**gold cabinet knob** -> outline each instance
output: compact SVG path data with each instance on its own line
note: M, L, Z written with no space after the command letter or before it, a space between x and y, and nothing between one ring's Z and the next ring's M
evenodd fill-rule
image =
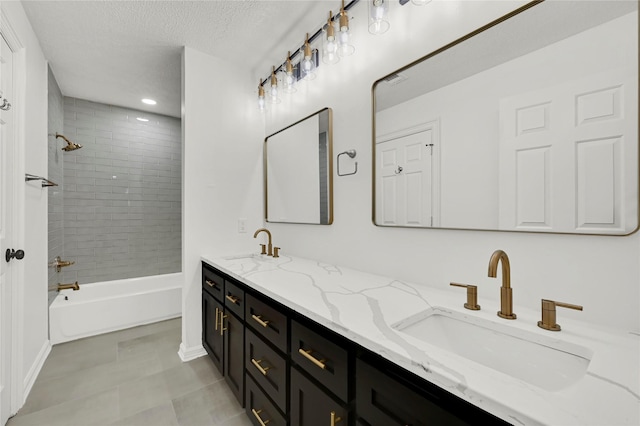
M551 300L545 299L541 299L542 320L537 323L539 327L551 331L561 331L561 326L556 323L556 307L562 307L582 311L583 307L579 305L570 304L562 302L558 302Z
M479 310L482 308L478 305L477 300L477 286L471 285L462 284L451 282L450 284L451 286L462 287L467 289L467 301L464 305L465 308L471 310Z

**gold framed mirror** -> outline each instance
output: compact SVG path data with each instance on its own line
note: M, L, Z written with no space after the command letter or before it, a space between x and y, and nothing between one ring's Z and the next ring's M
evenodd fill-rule
M294 123L265 138L264 147L264 180L265 218L267 222L331 225L333 221L333 164L332 109L325 108Z
M384 226L610 235L628 235L638 229L638 1L535 1L376 81L373 86L373 223Z

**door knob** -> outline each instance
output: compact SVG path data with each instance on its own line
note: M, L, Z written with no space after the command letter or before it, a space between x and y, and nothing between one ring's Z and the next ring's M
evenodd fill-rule
M5 255L6 262L10 262L11 258L15 258L19 260L23 259L25 254L23 250L21 250L7 249Z

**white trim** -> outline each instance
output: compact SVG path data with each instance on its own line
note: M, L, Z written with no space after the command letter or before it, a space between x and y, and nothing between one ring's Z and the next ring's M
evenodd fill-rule
M46 340L38 354L33 364L30 368L29 371L25 377L23 384L24 393L23 397L22 406L25 402L47 358L51 351L52 346L49 340Z
M199 345L191 348L187 348L182 341L178 354L183 362L187 362L206 355L208 354L202 345Z
M14 96L14 157L15 161L14 174L15 190L13 196L13 227L18 233L12 237L17 241L24 241L25 230L24 217L24 180L19 177L24 175L24 137L25 130L24 121L26 94L26 53L24 47L4 11L0 11L0 32L13 52L13 59L14 67L13 74ZM23 365L23 345L24 319L22 315L23 285L17 285L24 283L24 267L22 262L17 262L11 282L11 309L12 313L11 324L12 329L11 344L11 414L17 413L24 403L24 390L22 377Z

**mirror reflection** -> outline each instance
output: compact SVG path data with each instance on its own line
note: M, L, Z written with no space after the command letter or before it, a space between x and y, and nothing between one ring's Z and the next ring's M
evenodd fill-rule
M376 82L373 90L374 118L374 224L388 226L627 235L638 228L638 3L626 1L548 1L525 6L512 16L500 20Z
M333 222L332 190L332 112L330 108L326 108L267 137L264 144L265 190L265 215L268 222L320 224L327 225Z

